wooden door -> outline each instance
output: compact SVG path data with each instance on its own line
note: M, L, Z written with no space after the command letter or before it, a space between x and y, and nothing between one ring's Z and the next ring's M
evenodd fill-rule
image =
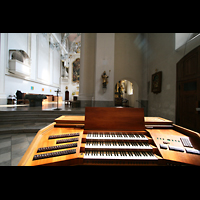
M181 59L177 64L177 77L176 110L176 124L195 131L200 132L200 112L196 111L196 108L199 106L200 102L200 51L200 47L197 47Z

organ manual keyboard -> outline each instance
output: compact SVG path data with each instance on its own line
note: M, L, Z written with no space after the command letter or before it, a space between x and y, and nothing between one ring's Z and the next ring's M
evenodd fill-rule
M86 108L85 127L84 133L82 141L81 150L84 154L83 159L83 163L89 165L122 165L120 164L129 165L157 165L159 158L159 154L156 154L157 150L155 146L153 141L148 133L145 129L144 118L144 114L143 109L123 108Z
M97 165L104 166L108 165L115 166L127 165L136 166L178 165L200 165L200 138L198 133L173 124L172 121L156 117L144 117L144 113L143 109L137 108L109 108L87 107L85 110L85 116L62 116L56 119L55 122L40 130L37 134L18 165L26 165L35 166L42 165L47 166L62 165L66 166L87 165Z

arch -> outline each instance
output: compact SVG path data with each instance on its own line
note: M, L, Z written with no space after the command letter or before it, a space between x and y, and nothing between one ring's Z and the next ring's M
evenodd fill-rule
M11 57L13 61L15 59L21 62L23 62L24 58L23 60L23 55L20 53L22 52L20 52L17 50L13 52Z
M137 100L139 99L139 88L137 83L134 79L127 77L123 77L121 78L117 81L115 82L114 87L115 87L115 86L119 81L124 80L130 81L133 85L133 95L131 95L131 97L129 101L129 106L137 108L139 108L139 105ZM115 88L114 89L115 92Z

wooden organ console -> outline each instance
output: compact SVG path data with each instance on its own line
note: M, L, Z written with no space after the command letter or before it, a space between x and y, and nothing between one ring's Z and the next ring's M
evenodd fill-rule
M66 166L95 165L104 166L108 165L115 166L151 166L184 165L195 165L200 166L200 134L198 133L173 124L172 121L157 117L144 117L144 111L140 108L114 108L92 107L85 107L85 116L62 116L56 119L53 123L39 131L19 163L18 166Z

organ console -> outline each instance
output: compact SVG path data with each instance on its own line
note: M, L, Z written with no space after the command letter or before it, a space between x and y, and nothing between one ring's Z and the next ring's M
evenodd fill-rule
M108 165L115 166L129 165L136 166L150 166L183 165L195 165L200 166L200 134L182 127L175 125L172 121L157 117L144 117L144 111L140 108L115 108L85 107L85 116L62 116L56 119L53 123L39 131L19 163L18 166L58 166L62 165L66 166L95 165L104 166Z

